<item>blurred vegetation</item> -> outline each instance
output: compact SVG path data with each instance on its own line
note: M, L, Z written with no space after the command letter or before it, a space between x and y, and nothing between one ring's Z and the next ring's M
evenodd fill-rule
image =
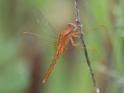
M95 93L95 90L93 86L89 71L86 64L85 59L82 55L82 48L78 47L75 48L70 45L66 47L64 54L60 56L58 60L54 70L47 83L42 85L41 81L44 74L45 74L54 54L54 44L56 40L58 32L63 31L68 23L74 22L74 0L52 0L50 3L50 0L0 0L0 93ZM85 38L91 62L96 78L99 88L100 86L101 93L124 93L124 67L123 69L124 61L124 21L124 0L80 0L81 19L84 29L85 34ZM37 35L27 35L23 32L35 33Z

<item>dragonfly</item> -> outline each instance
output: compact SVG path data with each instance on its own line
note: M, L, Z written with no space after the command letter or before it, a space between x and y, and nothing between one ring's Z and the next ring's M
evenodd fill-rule
M44 77L42 81L42 83L45 83L48 79L52 71L53 70L56 63L59 55L62 54L63 54L63 52L65 48L69 43L70 41L71 43L71 45L74 46L74 47L79 45L79 44L74 42L74 38L79 38L79 32L77 31L73 31L76 30L76 25L72 24L74 23L69 23L64 31L59 33L58 35L57 44L56 50L54 56L50 65L47 72Z
M80 35L84 33L80 31L79 32L79 28L82 26L76 24L76 22L72 23L68 23L65 30L57 34L57 39L55 52L53 56L53 58L49 67L42 80L42 83L46 83L48 80L51 74L54 69L56 63L59 56L59 55L63 54L64 50L67 46L69 43L70 42L73 47L76 47L80 45L80 43L75 42L76 37L77 38L80 38ZM47 28L48 30L48 27L52 27L51 24L50 25L46 18L44 18L43 14L39 14L43 20L41 21L46 22L48 23L43 23L48 25ZM90 66L88 61L88 66L90 69L91 75L95 86L97 85L95 84L96 82L94 78L94 74L92 70L91 65ZM31 33L25 32L25 34L28 34L36 36L40 37L38 35ZM42 28L46 28L42 25L41 26ZM52 29L54 28L50 28L50 30ZM38 21L39 23L39 18ZM43 29L42 30L43 32Z
M53 58L49 67L46 73L43 78L42 83L46 83L46 82L50 76L50 75L52 72L57 61L59 55L62 54L63 54L65 48L69 43L70 42L73 47L81 46L80 45L80 44L76 42L75 41L76 38L79 38L79 34L80 34L78 30L78 29L74 23L68 23L67 26L64 31L58 33L58 38L57 39L55 52ZM29 32L24 32L24 34L27 34L37 36L39 37L37 34Z
M45 46L46 49L46 46L48 47L48 44L47 45L43 45L44 43L50 43L48 41L47 42L44 42L44 39L48 39L48 37L55 36L56 35L57 38L56 38L56 42L55 42L55 53L54 52L53 58L47 71L45 74L42 80L42 83L46 83L48 80L53 70L54 70L55 64L56 64L57 60L58 59L59 55L63 55L65 49L70 43L73 47L80 47L80 43L79 42L76 42L78 38L79 39L79 34L81 33L78 31L77 25L75 23L69 23L66 25L65 30L58 33L56 32L55 32L55 30L52 25L49 22L43 15L40 11L38 11L39 14L36 14L36 17L35 18L38 18L38 26L40 22L40 20L46 23L44 23L45 24L40 26L42 31L44 31L44 32L41 33L44 34L44 36L47 34L47 35L50 35L45 37L43 37L41 38L41 36L38 34L33 32L23 32L23 34L27 35L41 38L41 39L43 42L42 42L43 44L42 45ZM48 29L49 26L50 30L52 30L52 35L49 34L48 32L45 32L43 28L45 28L46 27ZM40 17L39 19L38 17ZM35 20L37 21L36 19ZM55 41L55 40L52 40ZM37 16L39 16L37 17ZM40 18L42 18L40 19ZM53 34L55 34L53 35ZM52 38L53 39L53 37ZM55 39L55 37L54 38ZM36 13L36 12L35 12ZM41 16L41 17L40 16Z

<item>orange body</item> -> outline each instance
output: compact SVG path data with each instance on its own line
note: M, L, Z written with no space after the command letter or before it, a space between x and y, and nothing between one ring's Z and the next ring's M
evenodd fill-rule
M76 36L77 32L72 31L74 30L74 25L70 23L69 25L68 23L66 30L62 32L59 33L57 44L56 51L54 55L53 59L49 67L47 72L44 77L42 82L45 83L48 79L52 71L53 70L56 63L57 59L60 53L61 54L62 54L66 45L68 44L71 39L72 41L72 38Z

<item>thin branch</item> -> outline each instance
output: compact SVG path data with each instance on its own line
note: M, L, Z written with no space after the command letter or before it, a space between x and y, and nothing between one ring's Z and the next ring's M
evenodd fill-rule
M90 72L90 74L92 78L94 86L96 89L96 93L100 93L100 90L97 86L96 80L91 66L90 60L88 54L86 45L84 40L84 36L82 27L83 27L81 24L80 18L80 14L79 11L80 13L79 8L79 0L75 0L75 18L76 16L75 21L77 26L79 31L80 31L80 38L84 51L83 51L85 55L86 60L88 67L88 68Z

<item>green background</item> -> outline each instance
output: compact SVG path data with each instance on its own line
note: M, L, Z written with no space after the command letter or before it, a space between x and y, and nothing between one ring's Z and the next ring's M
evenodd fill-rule
M0 0L0 93L95 93L95 89L93 85L92 80L87 65L85 61L85 57L83 53L83 49L81 46L77 47L73 47L69 44L65 49L64 53L58 57L57 63L54 70L46 84L42 84L42 80L43 76L46 72L49 65L53 57L55 50L55 43L57 38L57 34L65 29L68 23L75 21L74 0ZM80 0L80 14L84 32L86 44L88 51L89 56L93 70L95 74L96 80L100 89L101 93L124 93L124 67L123 69L124 61L124 10L124 0ZM28 34L23 33L28 31Z

